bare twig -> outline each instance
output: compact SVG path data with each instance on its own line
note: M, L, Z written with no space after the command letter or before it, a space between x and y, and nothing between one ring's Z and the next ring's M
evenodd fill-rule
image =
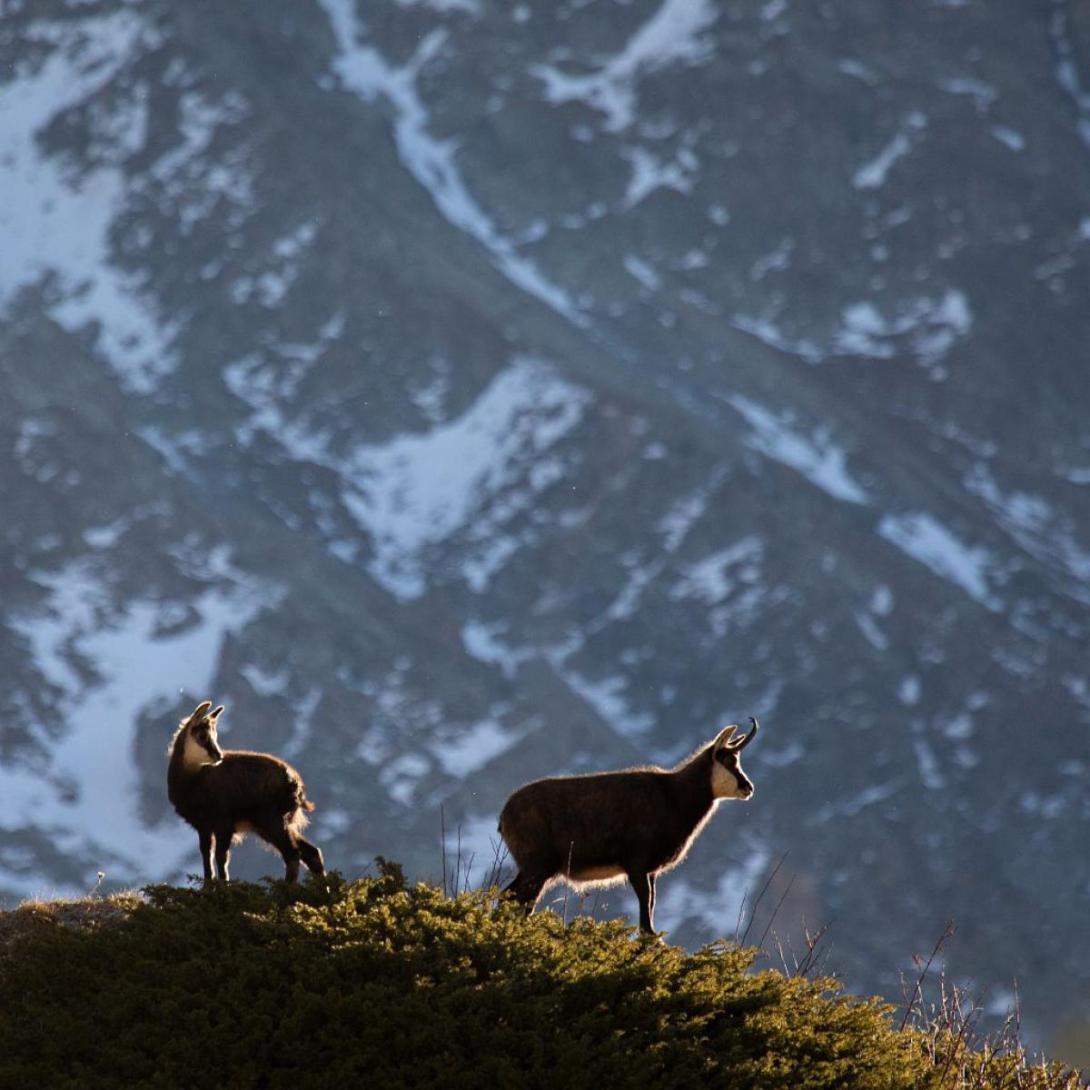
M490 838L490 844L492 848L493 856L491 865L486 874L484 883L481 888L483 892L502 885L503 869L508 857L508 851L505 843L500 839Z
M759 949L763 949L765 939L774 924L779 912L795 881L796 875L792 875L779 899L773 912L757 945Z
M449 896L447 888L447 869L446 846L445 819L445 809L441 804L440 808L441 832L442 881L444 896Z
M564 901L563 904L563 922L566 927L568 923L568 915L569 897L571 890L571 864L574 847L574 840L569 844L569 851L565 874L566 875Z
M944 929L927 960L923 965L916 981L912 996L906 1007L905 1013L899 1028L900 1030L904 1029L921 994L924 982L934 960L942 950L945 944L956 932L956 927L952 921L948 921ZM918 966L921 962L918 955L913 955L913 960Z
M785 851L767 878L752 905L750 911L750 919L740 939L737 940L738 945L744 945L755 918L757 909L769 887L788 857L789 851Z
M815 954L821 942L829 928L829 924L825 924L816 932L812 934L804 924L804 934L807 950L801 962L796 962L795 976L806 977L816 966Z

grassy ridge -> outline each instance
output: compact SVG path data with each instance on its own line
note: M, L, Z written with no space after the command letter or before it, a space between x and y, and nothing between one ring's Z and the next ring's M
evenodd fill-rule
M380 877L346 883L336 875L297 887L236 884L209 892L155 886L138 896L74 906L39 904L0 916L0 1086L41 1087L399 1087L729 1087L733 1090L904 1090L978 1087L982 1090L1072 1090L1080 1080L1056 1066L1030 1066L1018 1051L965 1053L951 1034L895 1031L882 1004L840 996L832 982L750 971L754 951L723 944L692 954L667 944L632 936L626 925L580 919L568 926L548 911L530 919L477 893L450 899L431 886L405 887L398 867L384 863Z

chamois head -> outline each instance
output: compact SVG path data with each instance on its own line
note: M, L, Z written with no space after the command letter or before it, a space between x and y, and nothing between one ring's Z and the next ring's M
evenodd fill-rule
M183 764L188 769L194 771L201 766L219 764L223 759L223 752L218 744L217 733L217 720L225 708L221 705L210 711L211 701L203 701L181 725L182 736L179 740L183 747Z
M741 769L740 752L755 736L758 730L757 719L750 717L751 729L746 735L736 738L737 725L731 725L725 728L712 744L712 793L715 798L738 799L749 799L754 793L754 785Z

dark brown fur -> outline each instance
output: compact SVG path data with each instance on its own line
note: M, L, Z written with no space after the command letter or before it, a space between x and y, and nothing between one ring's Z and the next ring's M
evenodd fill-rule
M178 814L198 831L205 881L210 883L214 876L212 864L213 850L219 879L229 880L229 855L232 842L251 830L283 855L287 881L297 880L300 858L316 876L325 873L321 850L300 835L307 824L306 813L315 808L306 796L304 782L297 771L278 757L263 753L219 750L215 727L221 708L209 715L207 701L179 726L169 749L168 796ZM199 747L211 762L195 767L186 767L187 736L191 734L190 745Z
M713 792L713 773L717 762L731 776L742 799L752 794L752 785L742 772L736 751L755 734L756 726L746 740L732 744L726 732L675 769L643 768L579 776L541 779L524 785L507 800L500 817L499 830L520 871L507 890L531 910L545 886L561 878L578 887L628 879L640 903L640 927L652 933L656 876L681 862L718 802Z

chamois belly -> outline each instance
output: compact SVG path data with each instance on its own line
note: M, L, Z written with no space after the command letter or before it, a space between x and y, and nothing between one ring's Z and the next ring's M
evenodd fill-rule
M573 868L571 872L560 875L561 878L576 889L583 889L595 887L603 887L616 884L624 880L626 875L623 869L614 865L599 865Z

